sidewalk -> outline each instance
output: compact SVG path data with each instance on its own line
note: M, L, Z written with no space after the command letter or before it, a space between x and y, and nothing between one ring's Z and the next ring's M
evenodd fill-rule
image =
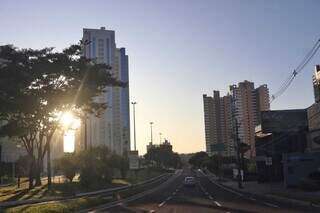
M320 191L310 192L303 191L298 189L290 188L285 188L283 183L258 183L255 181L251 181L243 182L243 188L241 189L238 188L238 183L236 180L226 179L221 180L216 176L214 174L210 174L212 180L228 188L241 193L248 193L254 195L272 199L280 202L293 203L301 205L320 207Z

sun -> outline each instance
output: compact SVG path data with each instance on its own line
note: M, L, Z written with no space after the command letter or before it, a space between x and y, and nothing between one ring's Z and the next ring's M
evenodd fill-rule
M60 121L64 128L69 129L76 129L80 127L81 122L79 118L75 117L73 113L69 111L62 113L61 119Z

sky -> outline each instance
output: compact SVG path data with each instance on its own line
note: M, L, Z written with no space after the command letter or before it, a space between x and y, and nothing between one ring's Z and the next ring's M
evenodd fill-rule
M0 44L13 44L18 47L29 48L55 47L59 50L79 41L82 36L82 28L99 28L103 26L110 30L115 30L117 47L126 47L129 58L130 86L130 99L137 102L136 111L137 145L140 154L145 153L147 144L150 140L150 121L154 122L153 128L154 142L159 144L161 131L162 137L170 140L174 150L180 153L196 152L205 149L203 104L202 94L212 95L212 90L220 90L222 96L228 92L228 86L244 80L253 81L256 86L267 84L272 95L279 87L320 37L320 22L319 15L320 1L314 0L255 0L125 0L93 0L87 1L57 0L53 1L33 0L24 1L14 0L0 0ZM313 104L312 76L315 64L320 63L320 56L318 53L300 75L298 75L288 90L270 105L272 109L284 109L305 108Z

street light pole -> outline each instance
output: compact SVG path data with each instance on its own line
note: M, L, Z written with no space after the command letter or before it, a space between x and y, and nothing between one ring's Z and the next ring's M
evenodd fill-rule
M87 114L85 111L84 124L84 149L87 150L87 145L88 147L87 142Z
M136 151L136 130L135 115L135 106L137 103L138 102L133 102L131 103L133 106L133 113L134 127L134 151Z
M150 122L151 136L151 144L153 144L153 135L152 128L153 122Z

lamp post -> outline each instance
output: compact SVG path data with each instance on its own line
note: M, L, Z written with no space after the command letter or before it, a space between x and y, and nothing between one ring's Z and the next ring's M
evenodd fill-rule
M138 102L133 102L131 103L133 106L133 113L134 127L134 151L136 151L136 130L135 115L135 106L137 103Z
M153 143L153 135L152 128L153 122L150 122L151 138L151 146Z

